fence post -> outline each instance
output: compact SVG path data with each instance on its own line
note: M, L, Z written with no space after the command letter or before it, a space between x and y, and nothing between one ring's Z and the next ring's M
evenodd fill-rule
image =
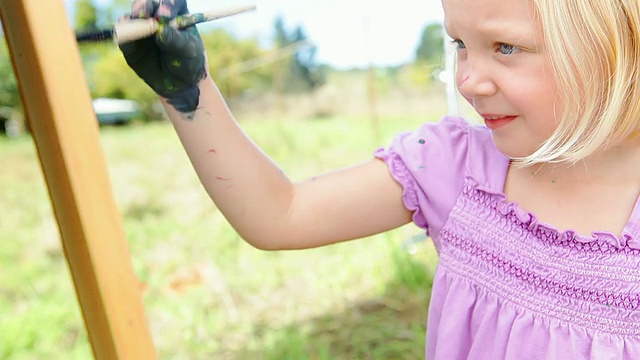
M0 14L27 118L34 139L61 235L63 246L95 357L99 359L153 359L157 357L148 326L138 282L135 276L119 213L113 195L105 161L100 142L97 122L74 35L62 0L0 0Z

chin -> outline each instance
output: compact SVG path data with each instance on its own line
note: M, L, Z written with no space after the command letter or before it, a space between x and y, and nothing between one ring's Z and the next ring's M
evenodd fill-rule
M523 142L519 142L512 139L501 139L493 136L494 144L499 151L508 158L513 159L526 157L534 153L536 148L527 144Z

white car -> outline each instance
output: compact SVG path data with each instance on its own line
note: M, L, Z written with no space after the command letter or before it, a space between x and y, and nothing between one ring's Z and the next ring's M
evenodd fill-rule
M93 100L93 106L97 119L100 124L109 124L120 125L128 123L135 118L139 118L141 115L140 108L137 102L130 100L106 98L97 98Z

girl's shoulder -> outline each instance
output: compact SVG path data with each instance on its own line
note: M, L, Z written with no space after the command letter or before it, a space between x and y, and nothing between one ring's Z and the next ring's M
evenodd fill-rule
M396 138L390 148L391 151L395 151L409 162L414 162L417 167L436 169L441 177L458 178L472 177L483 186L502 191L509 161L507 157L498 151L493 142L489 129L482 125L474 124L464 118L453 116L446 116L435 122L427 122L414 131L401 134Z
M375 155L387 163L392 175L404 188L403 200L407 209L414 211L413 221L419 226L437 232L448 217L467 180L471 177L475 183L487 189L502 192L509 163L509 159L498 151L493 144L490 131L486 127L472 124L463 118L447 116L436 122L425 123L416 130L398 135L386 149L379 149Z

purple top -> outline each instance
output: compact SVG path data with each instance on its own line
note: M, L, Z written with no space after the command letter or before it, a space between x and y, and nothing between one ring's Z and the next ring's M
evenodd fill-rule
M404 204L413 214L413 221L431 236L438 252L439 261L433 285L428 321L426 359L519 359L640 359L640 207L638 203L621 235L595 231L591 236L582 236L571 230L559 231L507 200L503 191L509 160L494 147L489 129L470 125L460 118L445 117L441 122L426 124L416 131L398 136L388 150L379 149L375 155L387 163L393 176L403 187Z

